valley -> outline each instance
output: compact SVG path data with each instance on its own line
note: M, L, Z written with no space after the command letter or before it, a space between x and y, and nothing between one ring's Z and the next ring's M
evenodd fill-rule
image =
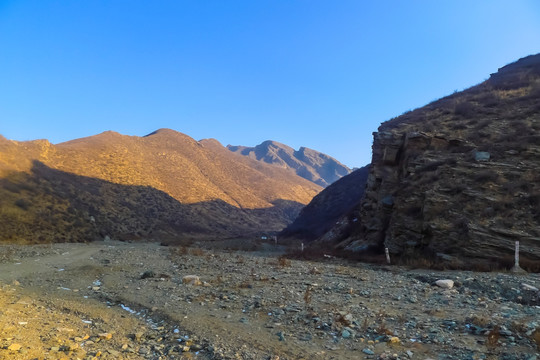
M204 244L166 248L155 243L100 242L86 244L18 245L1 245L0 278L1 325L0 330L0 359L342 359L475 359L479 358L532 359L538 356L540 305L537 295L540 279L537 274L491 273L415 270L401 267L353 262L330 258L320 261L300 261L283 257L284 247L260 241L252 251L208 249ZM454 280L453 288L438 287L435 282L442 279ZM200 284L186 282L185 276L198 275Z

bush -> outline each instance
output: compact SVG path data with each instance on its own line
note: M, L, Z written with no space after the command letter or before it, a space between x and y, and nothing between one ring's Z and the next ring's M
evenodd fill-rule
M23 199L19 199L15 201L15 205L24 210L28 210L31 204L27 200Z
M477 107L473 104L471 102L463 101L465 102L460 102L456 104L454 110L454 114L465 118L469 118L473 117L476 113L477 111Z

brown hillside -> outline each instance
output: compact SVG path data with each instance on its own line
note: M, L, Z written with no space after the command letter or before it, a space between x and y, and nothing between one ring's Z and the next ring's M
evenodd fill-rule
M504 67L486 81L462 92L457 93L383 123L374 135L373 158L364 199L358 209L362 220L341 245L357 251L371 247L388 247L391 253L413 259L432 257L435 262L446 260L457 266L470 266L480 258L501 264L513 255L514 241L520 240L522 255L530 259L540 260L540 55L533 55Z
M234 236L261 231L278 231L292 221L300 209L321 189L317 185L285 171L232 153L215 141L198 142L187 136L172 130L162 129L145 137L127 136L111 132L54 145L45 140L22 142L0 139L0 175L2 179L0 207L2 214L0 221L12 230L3 233L3 239L32 239L55 240L54 230L63 226L69 230L62 231L64 240L75 241L107 235L111 236L140 238L184 234L196 236ZM57 217L53 225L47 218L52 212ZM88 224L91 215L95 221L95 229Z

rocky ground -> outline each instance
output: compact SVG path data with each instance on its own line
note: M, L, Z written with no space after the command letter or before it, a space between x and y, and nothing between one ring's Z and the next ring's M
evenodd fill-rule
M104 242L88 244L59 244L43 246L0 246L0 359L356 359L540 359L540 323L539 274L440 272L346 262L335 258L319 262L287 260L270 251L247 252L168 247L151 244ZM436 285L436 280L453 279L454 287L447 288Z

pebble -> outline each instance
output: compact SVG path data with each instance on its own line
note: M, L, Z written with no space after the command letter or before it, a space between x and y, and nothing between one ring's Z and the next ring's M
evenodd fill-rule
M438 280L434 283L438 286L445 289L449 289L453 288L454 284L454 281L449 279L446 279L442 280Z
M373 355L375 354L373 350L372 352L372 350L368 348L365 348L361 351L365 354L369 355Z
M202 285L202 282L200 280L199 276L195 275L187 275L182 278L182 283L189 285L193 285L197 286Z
M110 333L101 333L97 336L99 336L99 339L104 340L110 340L112 338L112 334Z
M22 347L23 346L17 343L12 343L14 344L9 345L8 350L16 352L17 351L21 350Z
M531 285L524 283L522 283L521 286L522 289L526 291L534 291L538 292L539 290L539 289Z

